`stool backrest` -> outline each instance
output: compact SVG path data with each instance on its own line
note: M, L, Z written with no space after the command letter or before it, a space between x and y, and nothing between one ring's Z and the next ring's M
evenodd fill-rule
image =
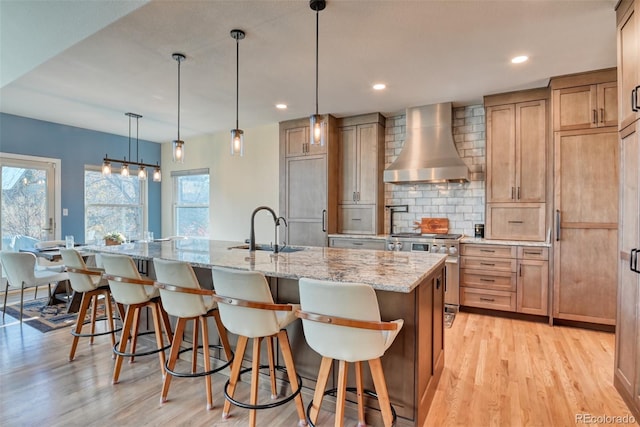
M137 284L123 282L109 279L108 280L112 295L116 302L123 304L137 304L149 301L154 296L159 295L156 288L155 292L152 286L145 286ZM125 255L103 253L101 257L103 266L106 274L128 278L137 279L142 279L132 258Z
M300 278L299 285L301 310L327 316L334 316L358 320L380 322L380 317L379 307L375 292L371 286L365 284L324 281L305 278ZM385 350L385 336L383 331L372 330L341 326L307 320L303 318L302 321L305 338L310 347L323 356L346 361L368 360L381 356Z
M177 292L160 288L160 295L164 309L170 315L185 318L194 317L206 314L208 310L205 305L204 300L202 295ZM183 288L189 288L200 289L200 285L190 264L185 262L164 260L155 258L153 261L157 281L161 283L167 284Z
M259 272L245 271L215 267L212 269L213 285L216 293L221 296L249 301L273 304L273 300L266 277ZM269 336L279 332L279 326L275 311L238 306L219 303L218 307L222 322L227 330L235 334L251 338Z
M0 261L7 275L7 279L10 285L17 287L22 287L23 283L28 286L29 285L35 283L35 275L34 273L36 261L36 257L34 254L27 252L18 252L0 251Z
M69 271L68 273L71 286L74 291L79 292L86 292L94 290L100 285L101 277L97 275L95 276ZM75 249L69 249L61 248L60 252L65 266L83 270L87 270L87 267L83 259Z
M45 249L57 247L64 247L66 243L64 240L50 240L48 241L39 241L35 243L34 244L34 248L37 249Z

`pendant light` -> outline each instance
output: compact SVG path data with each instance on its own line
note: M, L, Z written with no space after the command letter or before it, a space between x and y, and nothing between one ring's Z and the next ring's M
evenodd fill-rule
M239 41L245 38L245 34L243 30L235 29L230 32L231 37L236 40L236 128L231 130L231 155L239 154L242 157L244 153L244 134L243 130L239 129L238 119L239 93Z
M178 65L178 86L177 97L178 113L177 128L178 126L177 135L177 139L173 141L173 162L184 163L184 142L180 138L180 68L181 62L186 61L186 55L178 53L173 53L172 58L177 61Z
M313 145L317 144L321 145L325 145L325 136L326 134L325 123L322 118L318 113L318 74L319 28L319 11L324 10L326 6L326 0L310 0L310 8L316 12L316 62L315 97L316 101L315 106L315 114L310 116L310 144Z
M102 171L102 176L107 176L111 174L112 170L112 163L120 163L122 164L120 172L121 176L129 177L131 173L131 165L138 167L137 177L141 180L146 180L148 176L146 168L154 168L153 182L161 182L161 173L159 164L154 165L144 163L143 159L139 159L139 119L144 116L134 113L128 112L124 114L129 117L128 148L128 153L129 159L128 161L126 155L122 160L110 158L106 154L103 160ZM131 150L131 119L136 118L136 161L132 161Z

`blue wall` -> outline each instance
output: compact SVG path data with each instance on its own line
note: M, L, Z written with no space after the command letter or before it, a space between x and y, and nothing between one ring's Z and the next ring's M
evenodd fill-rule
M61 236L73 234L78 242L84 240L84 164L100 166L106 153L112 158L121 159L128 154L128 137L105 133L12 115L0 113L0 152L47 157L61 159L61 205L58 209L68 208L68 216L61 216L62 220ZM161 236L161 184L148 179L148 228L157 236ZM157 143L140 140L138 145L140 158L146 163L153 164L161 161L161 146ZM135 157L135 144L132 144L132 153ZM164 180L169 178L163 175Z

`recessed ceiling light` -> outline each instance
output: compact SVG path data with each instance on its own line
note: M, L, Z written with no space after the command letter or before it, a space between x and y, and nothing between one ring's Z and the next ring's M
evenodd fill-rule
M524 55L520 55L522 56L517 56L511 59L511 62L515 64L517 64L525 62L529 59L528 56Z
M386 88L386 85L383 83L376 83L378 84L374 84L373 87L374 90L382 90Z
M282 103L280 103L275 105L277 109L287 109L287 105Z

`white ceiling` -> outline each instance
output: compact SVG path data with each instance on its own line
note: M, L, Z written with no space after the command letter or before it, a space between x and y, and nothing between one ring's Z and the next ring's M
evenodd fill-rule
M1 66L0 111L6 113L123 135L128 134L128 120L123 113L130 111L140 114L140 138L160 142L169 142L177 137L177 63L170 54L181 51L188 58L181 66L181 139L235 128L236 45L229 33L232 28L244 29L247 37L240 42L240 129L311 115L315 108L315 15L307 0L155 0L151 1L71 0L64 1L0 0L0 62ZM319 112L342 116L377 111L388 114L404 111L406 107L451 101L457 104L481 103L482 95L545 86L551 76L611 67L616 65L615 0L471 0L327 0L327 8L320 13ZM527 53L531 61L517 66L510 63L511 56ZM387 90L375 93L370 86L377 81L387 83ZM275 110L274 104L282 102L290 105L286 111Z

